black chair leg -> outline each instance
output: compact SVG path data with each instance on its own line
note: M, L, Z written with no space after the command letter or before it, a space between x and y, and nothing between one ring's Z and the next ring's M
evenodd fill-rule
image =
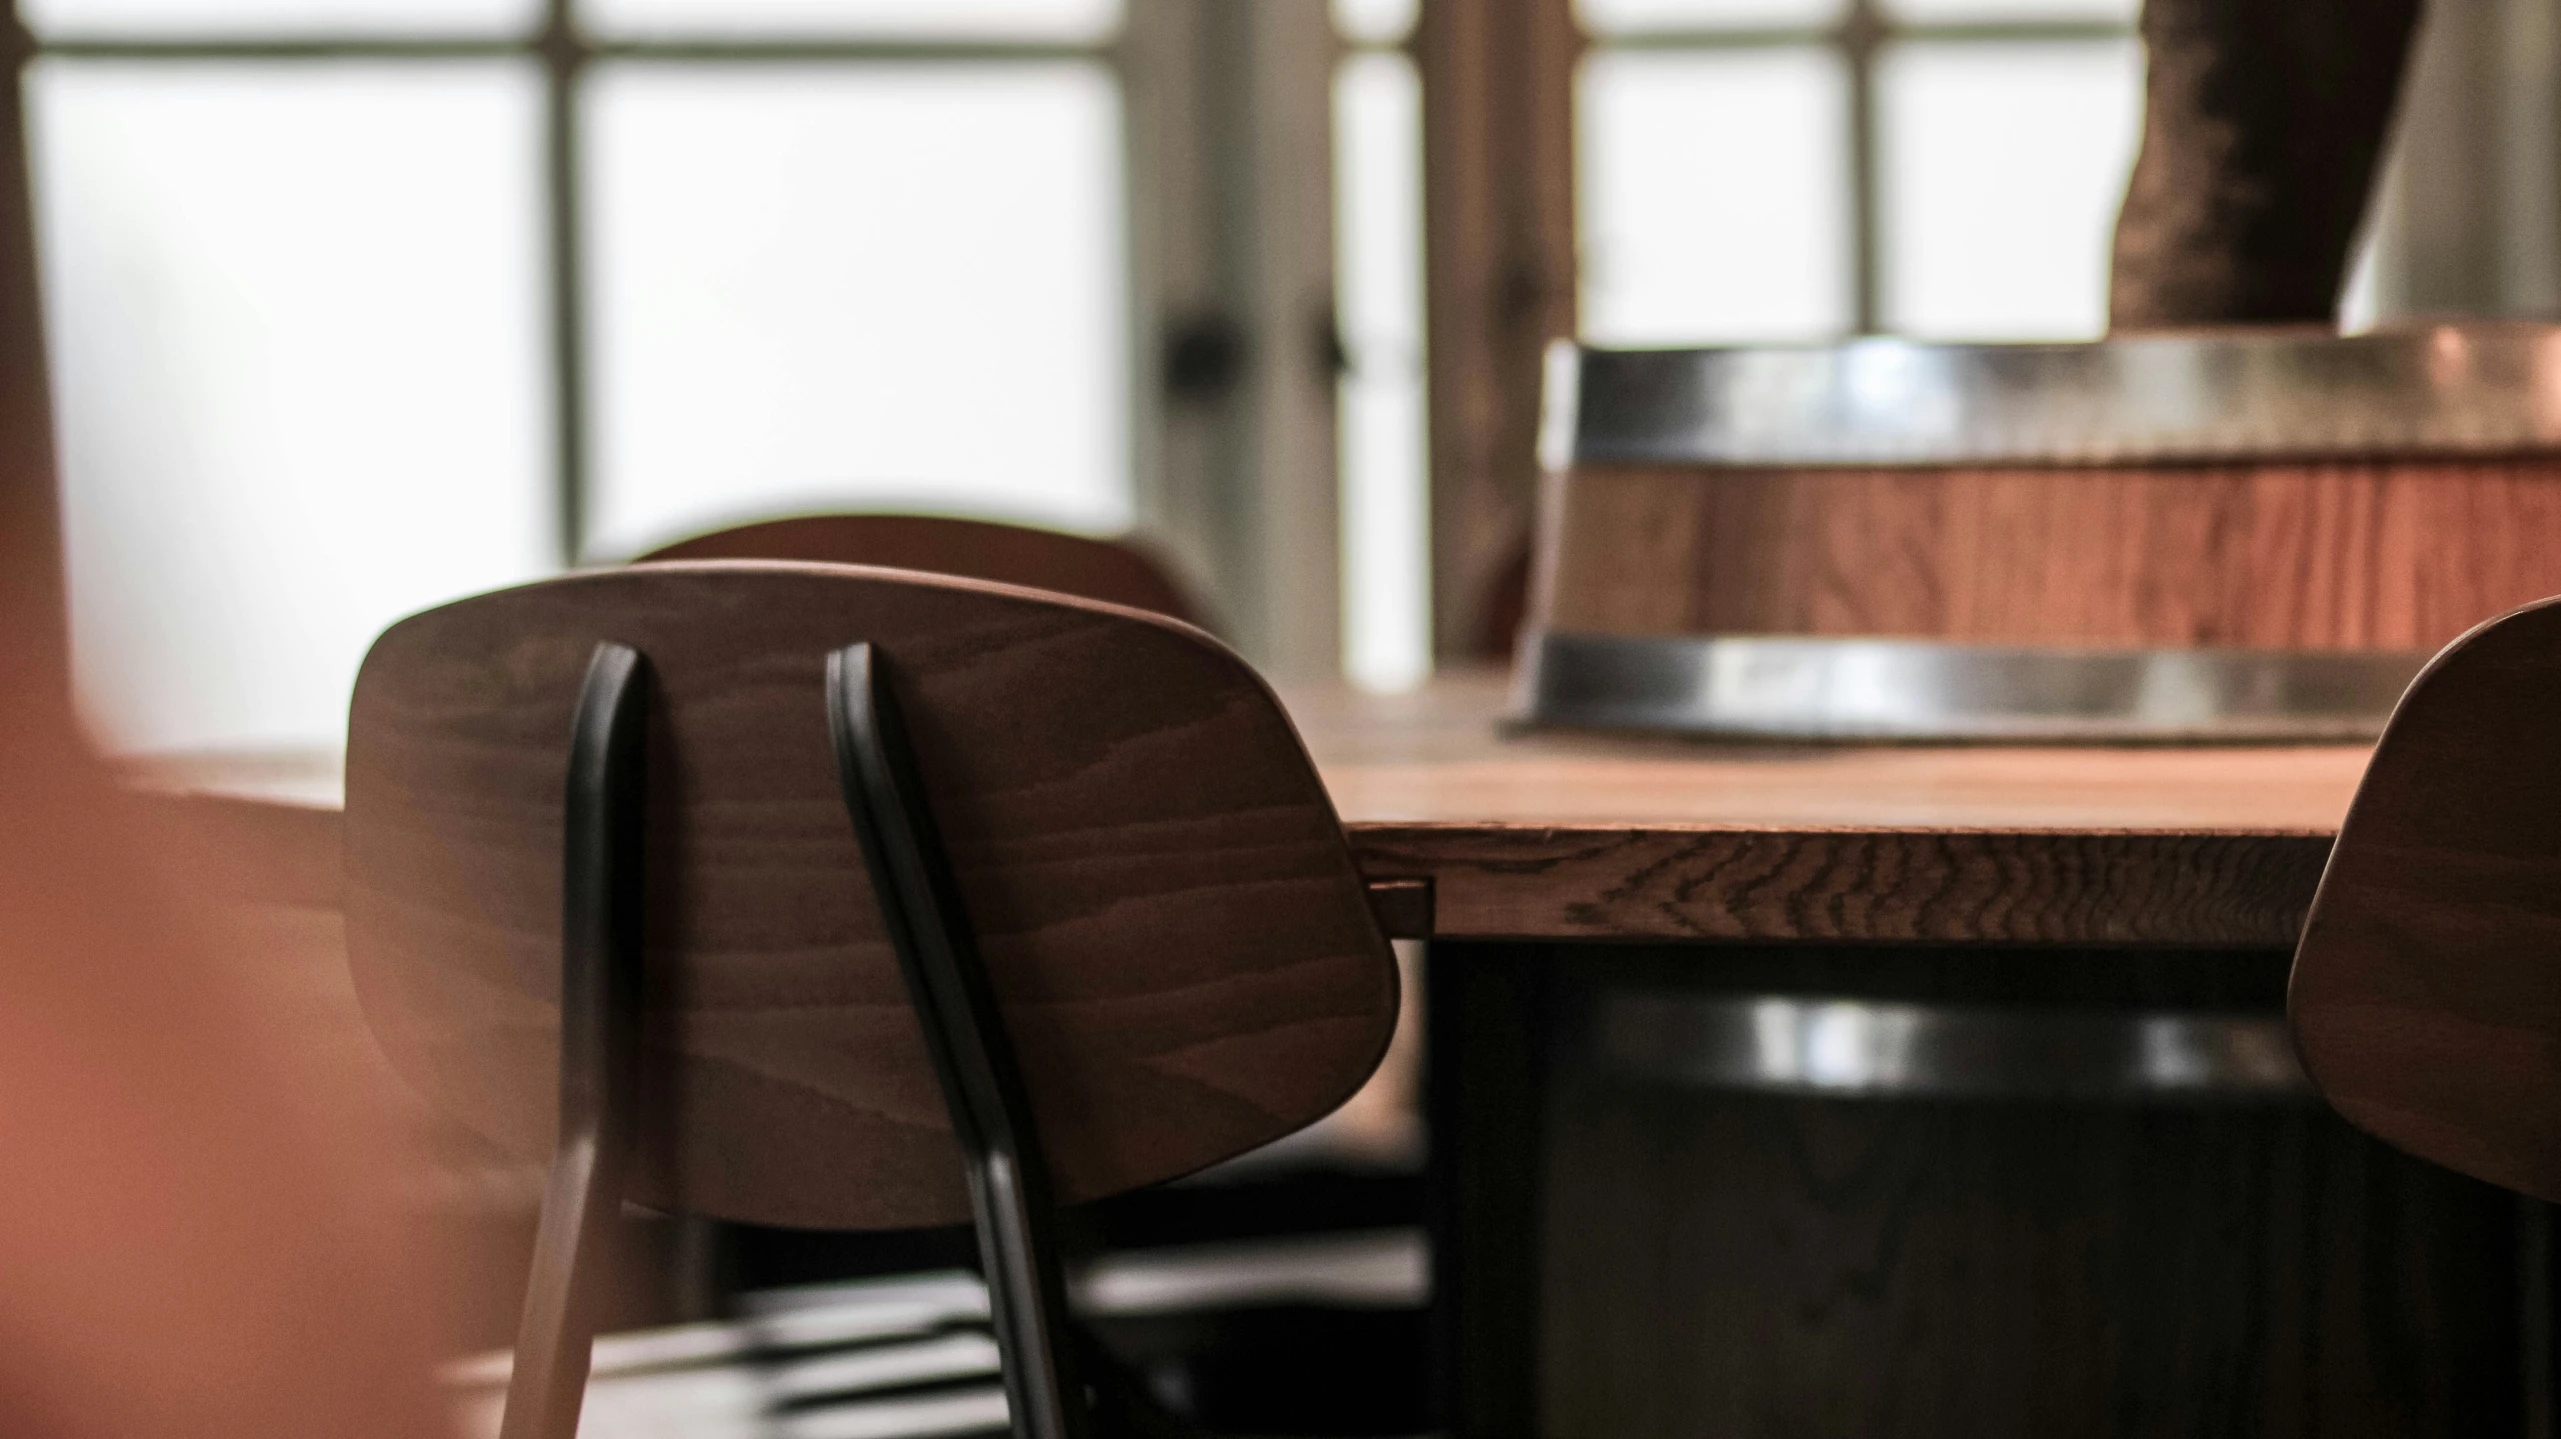
M1014 1434L1020 1439L1082 1439L1092 1429L1084 1385L1078 1377L1054 1238L1048 1175L1015 1057L929 809L880 654L869 644L856 644L828 656L827 711L839 778L887 932L924 1034L965 1159Z
M591 1362L598 1283L622 1199L642 990L641 822L645 789L644 742L649 677L645 658L628 646L604 642L595 650L578 701L571 742L564 840L564 916L561 990L559 1127L505 1404L500 1439L575 1439Z

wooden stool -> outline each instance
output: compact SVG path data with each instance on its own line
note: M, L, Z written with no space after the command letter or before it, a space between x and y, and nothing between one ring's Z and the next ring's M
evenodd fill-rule
M2561 1201L2561 750L2553 728L2561 710L2561 600L2543 600L2478 627L2435 656L2401 701L2380 741L2329 861L2296 956L2288 1000L2300 1054L2315 1084L2348 1120L2410 1153L2546 1201Z
M1061 1439L1089 1430L1049 1232L1051 1209L1186 1174L1302 1127L1353 1093L1385 1050L1397 1004L1396 971L1326 794L1277 701L1243 662L1195 629L1122 610L966 580L817 564L672 563L577 575L465 600L403 620L375 642L355 688L347 764L346 919L350 958L369 1018L394 1063L428 1095L507 1150L553 1162L502 1429L507 1439L574 1434L589 1360L598 1237L623 1200L744 1222L838 1229L976 1221L1017 1435Z
M1198 607L1155 555L1124 539L1099 539L1029 526L945 517L885 514L835 514L781 519L742 525L683 540L637 557L636 563L676 560L761 559L884 566L1027 586L1147 610L1197 625L1203 622Z

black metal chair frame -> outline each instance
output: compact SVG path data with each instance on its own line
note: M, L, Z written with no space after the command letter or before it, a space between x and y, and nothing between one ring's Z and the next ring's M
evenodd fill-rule
M881 913L963 1151L1014 1435L1019 1439L1086 1439L1094 1427L1077 1367L1053 1229L1048 1173L1015 1058L931 813L881 655L861 642L826 657L826 705L838 777ZM649 664L632 646L599 643L581 688L572 728L565 814L559 1125L501 1427L501 1439L574 1439L590 1367L603 1247L618 1214L632 1138L631 1115L643 990L643 845Z

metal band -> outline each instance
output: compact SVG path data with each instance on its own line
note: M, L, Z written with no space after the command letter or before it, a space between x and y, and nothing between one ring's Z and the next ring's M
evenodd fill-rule
M1832 740L2123 742L2343 742L2373 738L2428 655L2424 652L2002 647L1884 638L1632 636L1532 631L1524 633L1516 679L1516 719L1524 725L1668 732L1706 736Z
M1629 992L1603 996L1595 1016L1594 1049L1604 1071L1643 1081L1722 1090L1830 1097L2064 1100L2295 1100L2312 1095L2282 1019L2169 1011L2121 1012L1942 1006L1858 999L1779 996L1707 996L1674 992Z
M2345 337L2288 329L2113 339L2088 344L1958 345L1875 338L1819 347L1626 351L1560 349L1550 355L1548 415L1541 452L1553 469L1573 463L1811 465L2084 464L2561 450L2561 326L2471 321Z

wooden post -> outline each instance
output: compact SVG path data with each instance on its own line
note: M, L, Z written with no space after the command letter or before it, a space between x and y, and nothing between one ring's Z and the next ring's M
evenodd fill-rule
M10 0L0 0L0 76L5 76L5 92L0 92L0 615L7 616L10 644L0 658L0 684L28 691L39 685L67 700L69 696L54 445L41 315L22 77L34 47Z
M1568 0L1424 0L1414 42L1423 91L1434 626L1436 651L1455 657L1477 649L1490 593L1522 562L1533 516L1543 348L1575 331L1576 290L1572 99L1579 38Z
M1137 528L1165 547L1205 595L1221 633L1266 672L1304 678L1334 675L1340 669L1333 362L1326 340L1334 257L1329 170L1331 27L1325 7L1292 0L1200 5L1187 0L1131 0L1121 46L1128 100L1137 344L1134 413Z
M2146 115L2142 146L2116 230L2110 307L2112 329L2136 329L2233 322L2330 322L2335 313L2353 242L2385 141L2420 4L2410 0L2146 0L2140 25L2147 50Z

